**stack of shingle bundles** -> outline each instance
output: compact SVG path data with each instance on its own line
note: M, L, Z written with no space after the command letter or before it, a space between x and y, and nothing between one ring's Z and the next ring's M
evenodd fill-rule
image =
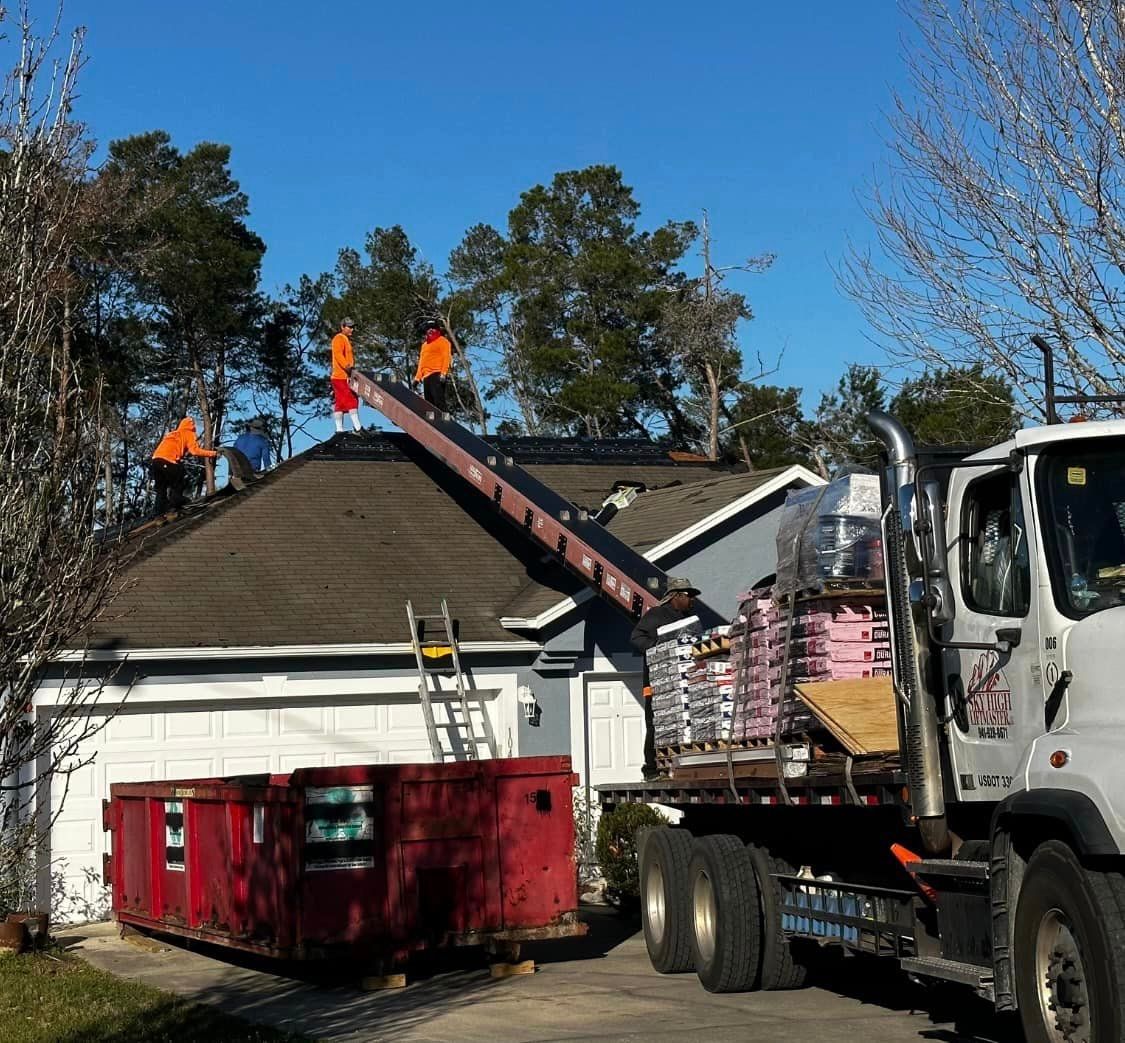
M737 706L734 739L740 740L773 736L780 688L780 614L777 606L772 600L770 588L758 588L741 597L735 631L737 638L732 637L732 657L736 687L733 694Z
M790 648L790 670L794 683L813 683L818 681L851 679L891 675L889 633L885 606L881 604L825 601L813 601L805 604L795 620Z
M728 655L712 657L697 663L702 676L692 682L690 690L690 708L692 741L728 741L731 737L731 726L734 704L733 666Z
M699 617L692 616L660 628L657 633L659 642L646 652L650 685L652 689L655 746L677 745L692 741L689 695L689 676L697 665L690 648L699 636Z

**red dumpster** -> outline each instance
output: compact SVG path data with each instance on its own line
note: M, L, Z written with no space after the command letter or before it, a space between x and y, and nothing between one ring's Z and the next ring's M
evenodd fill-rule
M448 763L307 768L289 774L112 785L102 824L113 833L106 869L114 916L119 922L287 958L363 955L398 962L416 948L512 942L583 934L578 918L570 757L558 756Z

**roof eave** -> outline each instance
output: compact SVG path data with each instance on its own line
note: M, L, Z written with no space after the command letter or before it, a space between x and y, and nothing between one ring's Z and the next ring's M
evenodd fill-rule
M413 646L408 642L389 643L359 643L320 645L234 646L129 648L74 650L55 657L58 662L111 662L165 660L209 660L257 658L373 656L408 656L413 654ZM528 640L505 641L463 641L457 647L462 654L521 654L538 653L542 647L539 642Z

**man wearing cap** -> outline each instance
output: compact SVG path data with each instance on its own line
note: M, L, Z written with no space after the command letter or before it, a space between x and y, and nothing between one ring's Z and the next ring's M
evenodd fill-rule
M260 418L254 418L247 426L247 430L236 439L233 448L244 455L255 472L260 473L270 469L270 443L265 434L265 424Z
M423 343L420 350L414 381L422 384L424 399L440 412L446 412L446 384L452 361L452 346L436 321L427 322Z
M333 416L337 433L344 432L343 417L345 412L349 414L354 430L358 432L361 428L358 409L360 401L348 384L348 379L354 367L354 356L351 339L355 324L351 318L344 318L340 325L340 331L334 337L331 343L332 364L331 381L334 397L334 407Z
M683 619L693 613L693 599L701 593L687 578L674 577L669 580L664 596L659 604L644 614L633 629L630 640L632 646L643 658L643 690L646 733L644 745L644 758L643 775L646 780L656 779L660 774L656 764L652 699L646 651L658 643L658 628Z

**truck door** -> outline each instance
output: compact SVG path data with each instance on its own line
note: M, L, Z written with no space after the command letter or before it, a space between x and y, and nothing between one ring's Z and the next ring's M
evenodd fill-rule
M1006 653L977 649L943 650L948 729L955 782L960 799L991 801L1006 795L1026 745L1041 731L1041 696L1039 639L1030 564L1035 552L1025 519L1030 517L1022 477L1007 470L964 470L955 472L950 484L948 530L950 576L957 601L951 639L958 642L990 643L996 641L998 630L1019 630L1019 644Z

